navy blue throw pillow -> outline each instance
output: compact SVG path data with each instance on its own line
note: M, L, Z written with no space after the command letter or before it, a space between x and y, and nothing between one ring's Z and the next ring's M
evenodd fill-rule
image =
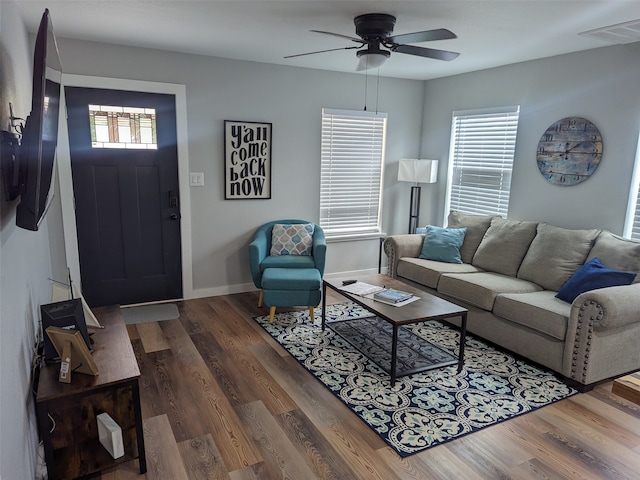
M632 272L617 271L608 268L603 265L597 257L591 260L580 267L573 275L560 289L556 297L571 304L575 298L584 292L601 288L624 285L630 285L634 280L637 274Z

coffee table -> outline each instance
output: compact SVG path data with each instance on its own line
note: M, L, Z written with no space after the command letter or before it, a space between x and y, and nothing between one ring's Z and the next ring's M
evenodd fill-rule
M464 351L466 335L467 309L454 304L403 282L384 275L373 275L361 277L349 277L364 283L396 289L411 293L420 298L403 306L395 306L344 291L342 282L348 278L329 278L323 280L322 293L322 329L324 330L326 322L325 314L326 310L326 298L327 288L331 289L374 314L381 319L392 325L391 365L389 369L379 363L376 363L390 375L392 388L397 378L403 376L456 364L458 365L458 374L462 370L464 362ZM401 371L397 371L398 356L398 330L400 326L417 323L447 319L453 317L461 317L460 342L458 357L445 353L447 359L418 368Z

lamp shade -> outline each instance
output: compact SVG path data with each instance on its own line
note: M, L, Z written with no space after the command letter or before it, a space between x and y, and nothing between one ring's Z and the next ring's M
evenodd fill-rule
M438 160L414 159L401 159L399 162L398 177L398 181L402 181L416 183L436 183L437 179L438 164Z

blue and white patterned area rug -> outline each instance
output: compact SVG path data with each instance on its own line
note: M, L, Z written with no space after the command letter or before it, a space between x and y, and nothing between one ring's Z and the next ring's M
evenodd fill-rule
M303 366L341 400L401 456L405 457L555 402L577 393L550 373L496 349L467 334L463 371L457 375L455 365L399 378L391 389L389 375L335 331L348 327L350 340L355 344L363 339L368 346L360 347L384 366L386 346L391 344L388 324L351 302L327 306L327 320L335 323L322 331L319 310L314 323L309 322L308 310L276 314L274 322L269 324L268 315L255 317L256 321ZM436 321L401 327L399 338L399 355L411 366L420 361L422 347L427 340L456 356L460 331ZM352 319L346 323L337 320ZM368 342L373 337L377 342Z

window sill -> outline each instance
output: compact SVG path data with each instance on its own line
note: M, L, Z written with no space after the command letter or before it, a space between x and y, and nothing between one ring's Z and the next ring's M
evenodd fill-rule
M377 233L355 234L347 234L331 236L326 236L326 243L332 243L343 242L354 241L378 239L387 235L386 233L379 232Z

